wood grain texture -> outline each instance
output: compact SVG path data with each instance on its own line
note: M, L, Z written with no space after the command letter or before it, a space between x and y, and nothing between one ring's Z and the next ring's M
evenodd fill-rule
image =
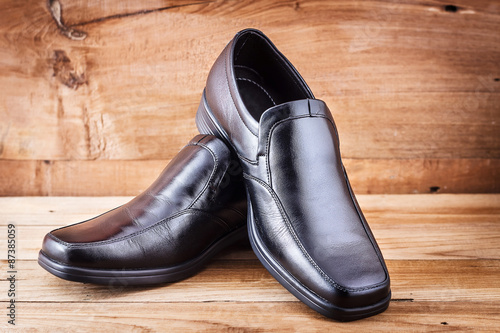
M496 259L500 254L500 195L453 195L437 194L435 195L358 195L358 201L376 237L386 259L396 260L409 259L415 260L464 259L480 258L485 259ZM20 247L19 258L32 260L36 259L44 235L54 228L86 220L114 208L127 202L131 197L90 197L86 198L64 197L36 197L28 198L19 197L15 198L0 198L0 227L12 223L16 224L19 231L18 235ZM231 257L235 260L253 258L249 248L239 250ZM0 248L5 245L5 239L0 239Z
M62 332L74 332L75 328L83 332L108 332L116 330L124 332L302 332L325 332L330 331L341 332L364 331L377 332L400 331L447 331L494 332L500 323L498 315L498 303L492 302L393 302L387 311L377 316L356 322L346 323L335 322L322 317L299 302L287 303L274 302L270 303L251 302L245 303L232 302L226 303L195 303L185 302L179 303L113 304L73 303L47 303L42 306L36 303L19 304L19 310L25 313L24 320L19 323L19 328L35 332L53 331Z
M82 41L72 40L61 34L45 2L2 0L0 33L0 195L134 195L149 183L139 171L143 168L157 172L196 132L194 116L208 71L220 51L238 30L248 27L260 28L268 34L297 67L318 97L330 106L340 133L343 155L353 166L353 182L359 193L425 193L433 186L444 192L499 192L498 161L500 157L500 43L500 13L495 1L456 1L452 4L439 1L410 0L398 3L387 1L207 1L61 1L63 21L67 26L84 31L88 36ZM99 170L96 184L78 174ZM48 179L43 160L60 169ZM120 186L115 179L128 179Z
M340 323L324 318L300 302L282 287L265 269L252 252L248 243L243 242L225 250L215 258L197 275L176 283L145 287L124 286L119 279L110 279L109 285L103 286L70 282L52 276L37 264L36 257L44 234L54 228L89 218L126 202L132 197L12 197L0 198L0 231L6 232L7 223L16 223L17 237L16 328L24 332L110 332L114 331L129 332L167 331L184 332L270 332L293 331L299 332L354 331L386 332L391 331L496 331L500 324L500 218L500 195L431 194L425 195L360 195L358 199L385 256L390 274L393 297L388 311L374 317L350 323ZM6 251L0 251L0 271L7 271ZM0 307L7 307L7 293L0 293ZM3 278L0 282L0 290L8 290L9 282ZM3 319L0 323L0 332L10 328ZM5 237L0 237L0 249L6 249Z
M169 160L133 160L57 161L41 160L35 161L5 160L0 163L0 196L54 196L137 195L147 188L167 165ZM343 159L354 191L359 194L382 193L402 194L409 193L472 193L491 192L495 193L500 191L500 159L367 159Z
M209 263L202 272L186 280L164 285L144 287L138 286L128 286L118 278L111 278L108 285L102 286L70 282L58 278L43 270L35 260L24 260L18 263L18 270L23 274L19 276L19 285L22 285L22 291L16 299L20 302L78 302L101 303L135 303L198 302L297 302L296 298L279 284L253 255L247 259L231 260L221 257ZM406 301L410 302L429 301L454 302L463 301L477 301L500 302L500 261L498 257L494 260L386 260L391 278L391 285L394 301ZM0 287L8 290L8 281L0 281Z

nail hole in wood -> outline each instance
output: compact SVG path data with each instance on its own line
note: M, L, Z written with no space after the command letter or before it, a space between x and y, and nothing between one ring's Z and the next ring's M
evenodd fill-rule
M458 11L458 7L454 5L446 5L445 4L444 9L447 12L456 13Z
M438 186L432 186L429 188L431 193L437 193L440 189L440 187Z
M494 78L495 83L496 82L499 82L500 80L500 78Z
M441 322L441 325L448 325L448 323L446 322Z

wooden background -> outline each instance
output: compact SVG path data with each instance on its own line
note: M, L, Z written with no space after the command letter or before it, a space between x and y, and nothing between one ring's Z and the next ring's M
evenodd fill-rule
M496 331L500 325L500 194L459 194L455 193L500 193L500 1L486 0L326 1L146 0L0 0L0 196L83 196L78 198L0 197L0 229L13 222L17 229L17 328L24 332L122 331L210 331L225 332L298 331L335 332L404 330L409 331ZM237 31L249 27L259 28L268 35L301 72L317 97L326 101L332 111L340 133L343 158L356 194L386 259L391 276L393 296L389 309L383 314L349 324L333 322L312 311L280 286L258 261L247 244L223 252L198 275L177 283L150 287L95 286L64 281L45 272L35 261L44 235L52 229L92 217L127 201L143 190L154 180L165 165L197 132L194 117L208 71L221 50ZM0 236L0 272L7 272L7 236ZM0 278L0 304L5 311L9 280ZM3 311L0 332L11 328ZM430 192L451 193L438 195L416 194Z
M340 132L343 157L355 191L359 193L483 193L500 192L500 2L491 0L445 2L430 0L382 1L201 1L65 0L37 1L0 0L0 196L47 195L93 196L110 195L136 195L150 184L167 163L196 132L194 116L209 69L221 50L238 30L248 27L259 28L266 33L301 72L317 97L326 101L335 117Z

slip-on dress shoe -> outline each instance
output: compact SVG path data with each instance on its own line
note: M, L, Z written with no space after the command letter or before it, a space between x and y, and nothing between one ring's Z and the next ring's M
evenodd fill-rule
M341 160L338 135L331 113L323 101L315 99L307 84L292 65L262 32L248 28L238 33L219 56L210 72L196 118L197 125L201 133L213 134L226 140L239 156L247 188L249 211L248 226L250 242L258 258L274 277L293 294L313 309L326 316L343 321L355 320L382 312L387 308L391 297L389 275L381 252L355 198Z
M223 141L211 135L198 135L187 144L171 161L152 185L142 193L126 204L89 220L54 230L45 236L38 260L39 264L50 273L67 280L120 286L172 282L185 278L199 271L205 262L223 248L247 238L246 220L247 212L245 188L238 160Z

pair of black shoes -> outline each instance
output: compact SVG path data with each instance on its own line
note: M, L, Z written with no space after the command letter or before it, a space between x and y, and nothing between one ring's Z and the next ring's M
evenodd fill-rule
M382 312L388 307L391 293L388 271L381 253L355 198L340 158L338 134L332 117L325 103L316 99L298 72L262 32L248 28L238 33L226 47L213 66L196 117L196 122L200 132L169 164L155 182L143 193L124 205L90 220L55 230L46 235L39 257L39 264L54 275L68 280L104 284L117 279L129 285L172 282L193 275L219 250L248 237L256 255L269 272L288 290L311 308L328 317L344 321L359 319Z

